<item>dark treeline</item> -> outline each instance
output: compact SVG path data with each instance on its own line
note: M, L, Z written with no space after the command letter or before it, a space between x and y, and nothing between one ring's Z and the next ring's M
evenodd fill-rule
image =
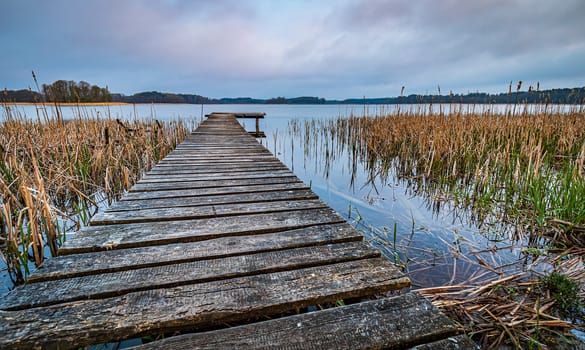
M325 99L316 97L304 97L288 98L280 97L268 99L258 99L247 97L214 99L198 95L183 94L165 93L153 91L151 92L144 92L128 96L117 94L112 94L112 102L139 103L180 103L203 104L324 104L328 102Z
M37 92L35 92L29 89L13 90L5 90L0 94L0 101L5 102L42 102L43 98L43 95Z
M166 93L154 91L150 92L143 92L132 95L110 93L107 87L103 88L84 82L79 82L59 80L49 85L43 85L43 93L35 92L31 90L4 90L0 96L0 100L4 102L109 102L142 103L215 104L421 104L437 103L488 104L538 103L547 104L585 104L585 87L579 88L567 88L538 91L531 89L527 91L519 91L496 94L477 93L440 95L413 95L395 97L375 98L359 98L340 100L327 100L323 98L307 96L292 98L279 97L267 99L259 99L246 97L214 99L194 94L186 94Z
M151 92L145 92L127 96L119 94L112 94L112 101L116 102L137 103L181 103L204 104L365 104L417 104L422 103L426 104L433 103L493 104L534 103L567 104L585 104L585 88L571 88L536 91L523 91L495 94L479 93L440 95L414 95L380 98L362 98L339 100L327 100L323 98L306 96L291 98L279 97L267 99L258 99L247 97L214 99L198 95Z
M95 85L92 85L84 81L77 82L73 81L58 80L51 84L43 84L42 88L46 101L53 102L111 102L111 95L109 92L107 87L103 88Z
M432 95L412 95L386 98L354 99L348 99L341 101L337 103L365 104L416 104L421 103L425 104L436 103L440 103L447 104L452 103L475 104L512 104L516 103L549 104L585 104L585 87L581 88L568 88L537 91L533 90L512 92L496 94L480 93L479 92L466 94Z
M103 88L88 83L84 81L77 82L73 81L58 80L51 84L42 84L42 93L36 92L30 89L26 90L4 90L0 97L3 102L57 102L76 103L99 102L112 102L112 97L107 87Z

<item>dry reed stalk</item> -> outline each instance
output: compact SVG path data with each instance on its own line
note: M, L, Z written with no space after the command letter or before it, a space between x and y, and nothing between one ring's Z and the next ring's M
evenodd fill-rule
M528 274L525 273L491 279L488 283L474 284L469 281L453 286L441 286L430 288L421 288L416 291L431 299L435 305L459 323L461 328L486 348L497 348L501 346L511 345L515 348L537 345L542 348L570 348L572 335L568 331L580 327L578 323L559 317L560 307L543 280L529 278ZM585 279L583 260L579 255L557 263L557 270L570 279L583 283ZM582 310L577 312L576 318L583 320ZM584 293L582 288L579 295L582 307ZM576 248L572 248L560 256L565 256Z
M80 225L80 214L87 219L101 197L111 201L131 186L141 175L185 138L187 130L181 121L162 124L155 121L142 121L136 120L120 125L115 120L95 118L86 113L86 117L65 121L53 118L40 118L34 121L19 115L9 115L0 125L0 188L3 206L0 217L3 255L15 280L21 283L28 272L27 263L29 247L37 266L43 262L43 245L49 245L52 255L56 255L59 242L63 239L65 227L57 225L57 221L71 222L71 218L77 217L76 226Z
M585 225L585 114L576 112L551 114L547 113L509 115L486 111L470 114L445 115L402 110L399 114L371 117L351 117L328 121L306 122L303 134L296 126L298 136L304 137L305 153L314 152L328 164L346 150L352 158L351 163L363 162L373 178L387 176L389 171L409 183L414 190L434 202L452 200L460 207L472 209L480 220L501 215L513 222L519 219L521 225L526 220L545 234L553 234L559 230L571 233ZM563 220L574 225L554 225ZM322 147L328 149L323 156Z

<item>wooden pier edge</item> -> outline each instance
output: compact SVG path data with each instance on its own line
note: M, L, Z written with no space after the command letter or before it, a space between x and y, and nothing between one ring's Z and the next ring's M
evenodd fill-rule
M245 325L207 332L180 335L131 348L144 350L167 349L248 349L346 349L400 348L449 349L451 344L453 349L475 348L469 337L460 335L454 324L423 297L416 293L408 293L399 296L368 301L360 303Z
M389 293L409 286L410 281L396 266L381 257L378 251L363 241L362 235L331 209L237 122L236 117L264 118L264 113L211 113L187 139L143 177L122 199L94 217L90 226L81 229L62 246L59 257L49 260L29 277L27 284L18 287L0 299L0 349L49 348L66 349L127 340L168 338L141 345L146 349L171 348L218 349L244 348L321 349L399 348L438 349L474 349L473 343L427 300L414 292L388 297Z

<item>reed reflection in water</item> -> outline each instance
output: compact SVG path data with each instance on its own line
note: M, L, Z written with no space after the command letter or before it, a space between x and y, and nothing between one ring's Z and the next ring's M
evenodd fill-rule
M463 199L477 197L480 190L493 192L498 177L492 179L485 175L490 163L476 161L471 175L478 175L488 182L478 185L475 179L453 176L465 173L465 168L457 168L440 156L414 154L405 158L399 155L419 140L402 140L395 155L382 154L381 146L373 144L374 139L369 137L372 128L365 130L368 118L291 119L284 131L273 128L272 135L263 142L320 195L329 204L365 233L368 240L381 249L385 256L407 270L415 288L461 283L485 283L498 277L524 271L542 273L551 269L549 257L533 254L547 248L551 241L543 238L533 223L519 221L507 207L498 202L491 206ZM414 133L419 138L439 123L446 124L445 117L425 115L419 122L430 123L429 118L435 118L431 126ZM384 129L386 145L391 145L398 130ZM486 126L493 114L476 116ZM413 122L414 115L403 115L405 125ZM437 175L436 169L429 168L429 163L437 166L444 172ZM569 147L567 152L577 152L577 160L580 147ZM583 137L576 128L575 138ZM453 122L461 123L461 119L454 118ZM510 194L503 192L501 199ZM446 157L452 153L447 148ZM425 156L426 164L419 158ZM459 191L460 197L453 196Z

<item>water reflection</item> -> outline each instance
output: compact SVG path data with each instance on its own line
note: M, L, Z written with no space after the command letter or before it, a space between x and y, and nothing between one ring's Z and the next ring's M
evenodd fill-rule
M539 255L526 254L526 248L531 246L541 248L544 242L531 236L520 235L515 227L492 216L480 215L442 198L438 192L428 191L425 183L409 178L399 178L394 170L396 165L392 160L381 163L350 140L352 131L334 128L328 119L316 118L289 119L284 126L284 120L276 120L268 118L264 127L268 136L263 143L300 177L326 202L364 233L365 237L389 259L402 267L411 277L414 288L453 284L475 284L520 271L541 271L550 268Z

